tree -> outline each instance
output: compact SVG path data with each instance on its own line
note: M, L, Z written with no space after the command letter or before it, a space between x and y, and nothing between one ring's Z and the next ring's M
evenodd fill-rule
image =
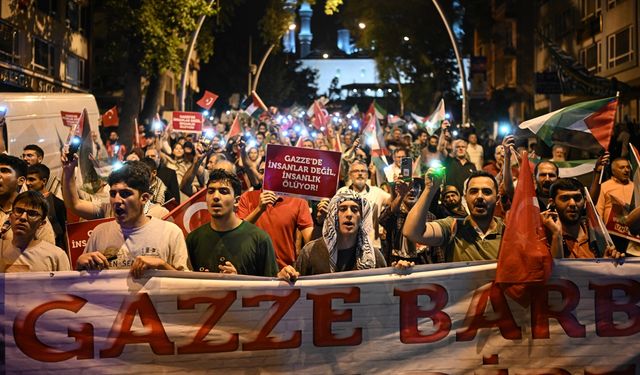
M424 114L434 108L438 100L443 97L451 107L452 102L456 103L459 99L456 86L459 80L455 56L446 31L431 1L415 0L407 0L400 2L365 0L347 2L343 10L344 22L348 24L357 37L357 45L375 58L381 81L386 82L397 82L402 108ZM454 1L443 5L450 22L457 23L460 18L460 9L456 8ZM359 27L359 23L364 23L364 30Z
M215 14L216 10L209 7L209 0L105 0L96 4L94 26L94 45L104 47L95 49L94 62L95 91L98 95L122 90L124 100L120 112L120 133L123 144L130 145L133 137L133 127L136 117L143 121L153 118L158 109L158 103L164 87L164 73L169 70L179 75L185 54L185 47L191 34L195 30L198 17L204 14L209 16ZM144 82L147 82L144 106L140 108Z
M280 107L288 107L292 105L296 102L301 103L310 103L316 98L317 86L317 71L309 68L301 69L301 63L289 58L289 56L279 53L271 57L265 65L263 76L258 85L258 91L263 99L268 105L272 105Z

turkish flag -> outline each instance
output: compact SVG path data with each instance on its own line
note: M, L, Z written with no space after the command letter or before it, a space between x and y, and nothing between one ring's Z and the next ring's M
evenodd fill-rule
M183 203L174 209L165 216L163 220L168 220L173 222L181 228L185 237L192 231L205 224L210 222L211 216L208 211L206 201L206 188L203 188Z
M119 120L117 106L114 106L103 114L102 117L102 125L105 127L118 127L119 123Z
M243 128L239 120L239 113L241 112L238 112L230 128L226 138L226 141L237 135L241 135L243 132Z
M528 162L523 161L511 209L508 213L498 259L495 282L514 300L523 306L528 306L530 302L530 290L532 286L543 285L551 276L553 262L550 251L550 247L547 241L545 229L540 216L540 210L536 196L532 173ZM523 152L522 160L528 161L527 152Z
M195 103L199 105L199 106L207 110L209 110L213 105L219 96L209 91L205 90L205 92L202 98Z
M321 130L321 128L326 126L329 120L328 113L322 104L317 100L313 103L313 112L312 123L316 129Z

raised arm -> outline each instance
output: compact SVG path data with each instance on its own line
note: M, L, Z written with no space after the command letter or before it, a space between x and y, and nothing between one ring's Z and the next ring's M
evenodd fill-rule
M601 176L604 171L605 166L610 162L610 156L608 152L606 152L601 156L599 157L596 163L591 184L589 188L589 192L591 196L594 201L594 204L597 204L599 198L601 185L600 182Z
M78 162L77 155L71 160L67 160L66 156L63 151L61 158L63 167L62 182L62 193L65 206L74 214L88 220L95 219L97 215L96 208L91 202L81 199L78 194L75 181L75 172Z
M403 235L412 241L430 246L439 246L443 244L444 237L441 227L437 224L428 222L428 210L437 192L437 188L441 183L441 177L437 177L431 173L430 170L425 177L425 189L416 203L409 212L403 227Z

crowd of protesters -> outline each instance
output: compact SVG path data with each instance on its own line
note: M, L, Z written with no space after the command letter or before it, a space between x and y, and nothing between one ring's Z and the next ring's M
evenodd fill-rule
M92 134L94 166L110 166L110 173L89 189L77 183L78 156L62 153L63 167L59 192L49 186L50 171L42 162L45 153L36 145L25 146L22 155L0 155L0 203L2 271L69 271L71 263L66 253L65 227L68 213L87 220L110 217L116 220L98 225L91 234L83 254L76 259L77 270L128 269L138 278L147 269L157 269L248 274L293 280L299 276L394 266L401 269L420 264L498 259L501 241L522 162L523 150L536 162L533 175L540 211L552 255L557 258L587 258L640 256L637 243L614 236L614 244L600 249L585 220L589 191L602 219L606 221L614 204L627 208L624 219L633 232L638 229L640 209L629 209L634 188L628 144L637 141L637 123L617 126L609 153L599 156L592 174L579 178L561 178L558 162L589 157L563 144L545 150L533 135L492 134L486 130L452 125L445 119L433 135L412 121L380 122L385 142L386 167L379 169L372 157L371 141L362 133L370 114L332 114L322 129L311 126L305 116L280 114L274 109L257 119L231 111L207 120L203 134L182 134L160 121L138 127L137 142L129 149L120 144L117 129L104 133L104 147L96 134ZM284 196L262 189L266 145L275 144L343 152L339 186L334 198L316 201ZM185 238L177 225L164 219L171 204L183 202L204 188L211 222L192 230ZM243 131L230 137L232 122L237 117ZM407 160L411 160L411 172L402 169Z

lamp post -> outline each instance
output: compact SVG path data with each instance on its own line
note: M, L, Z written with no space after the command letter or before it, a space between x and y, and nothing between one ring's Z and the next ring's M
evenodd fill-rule
M455 54L462 83L462 123L464 124L468 123L469 117L468 96L466 75L464 71L464 66L457 46L457 42L454 35L444 14L444 13L440 7L437 0L432 0L432 1L438 12L444 24L450 39Z
M197 27L192 34L191 38L186 54L183 66L181 77L180 96L179 107L181 111L185 111L186 85L187 77L190 64L190 59L195 47L196 42L200 31L206 17L206 15L201 15L198 20ZM210 0L208 6L209 10L217 0Z

